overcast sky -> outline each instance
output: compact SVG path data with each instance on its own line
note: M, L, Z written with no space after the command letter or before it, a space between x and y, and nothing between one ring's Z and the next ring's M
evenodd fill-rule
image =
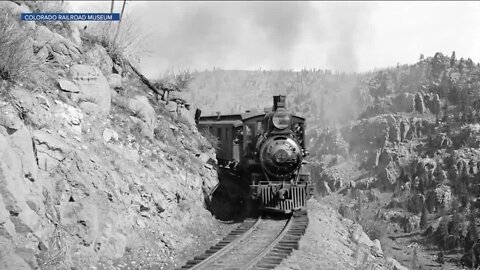
M140 65L143 72L150 77L157 77L166 70L186 68L200 70L216 68L231 69L289 69L298 70L304 67L348 71L364 71L401 64L414 63L422 53L428 57L439 51L449 55L455 50L457 57L469 57L480 63L480 2L333 2L252 2L175 2L127 1L127 15L136 17L147 35L146 46L149 52L142 55ZM99 2L89 1L84 2L72 1L70 5L74 12L109 12L110 1ZM116 2L116 11L121 10L121 1Z

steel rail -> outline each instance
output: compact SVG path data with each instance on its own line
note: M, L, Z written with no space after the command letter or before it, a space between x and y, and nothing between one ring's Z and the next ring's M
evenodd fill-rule
M246 265L239 269L244 270L245 270L249 269L254 266L270 252L283 238L287 233L291 226L293 222L293 216L290 216L284 227L280 233L277 236L268 246L264 248L264 250L260 253Z
M229 243L224 247L196 264L192 266L187 268L188 269L201 269L205 266L214 261L229 251L233 248L240 242L252 233L261 221L261 217L259 217L255 222L248 230L244 232ZM233 230L232 232L239 230L240 225L237 229ZM219 244L225 241L226 240L221 240ZM231 237L230 233L226 238ZM185 269L184 267L181 268Z

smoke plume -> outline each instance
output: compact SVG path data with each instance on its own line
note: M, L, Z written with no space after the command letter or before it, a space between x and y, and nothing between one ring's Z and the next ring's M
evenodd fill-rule
M151 52L142 58L141 68L149 77L157 77L166 70L184 68L201 70L214 68L233 69L299 69L303 67L327 68L345 71L355 71L357 67L355 48L359 43L355 30L368 24L368 8L337 3L285 2L253 2L161 2L135 3L130 8L130 14L141 14L141 22L149 33L148 47Z

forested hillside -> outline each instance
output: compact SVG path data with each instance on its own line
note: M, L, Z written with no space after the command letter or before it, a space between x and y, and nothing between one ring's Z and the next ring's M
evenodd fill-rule
M240 71L215 70L195 73L189 94L190 98L196 101L205 113L211 114L217 111L224 113L234 113L254 109L261 111L266 107L272 107L272 95L279 94L287 95L288 108L299 114L305 115L312 121L317 121L318 124L326 122L331 123L344 123L355 116L359 109L356 102L358 93L351 95L359 89L354 88L361 79L369 75L363 75L340 73L333 73L327 70L304 70L300 72L286 71L267 71L263 70L253 71ZM345 110L337 110L341 106Z
M200 106L204 112L212 113L219 111L226 113L240 112L253 107L259 110L271 106L271 96L275 94L287 94L289 109L307 118L309 124L307 132L314 174L319 194L341 194L344 198L333 202L342 214L361 223L371 238L378 238L387 254L392 256L413 269L428 265L449 265L455 268L462 264L478 266L480 251L475 243L478 239L477 221L479 204L476 199L480 194L478 186L480 163L480 66L470 59L456 58L454 51L450 56L440 53L427 57L421 55L417 63L409 65L400 65L368 73L356 74L335 73L323 70L281 71L233 71L217 70L195 73L190 95Z

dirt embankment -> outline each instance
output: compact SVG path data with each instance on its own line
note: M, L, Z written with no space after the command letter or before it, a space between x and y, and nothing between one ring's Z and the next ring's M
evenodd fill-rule
M384 255L380 244L378 240L373 241L368 237L359 224L341 216L336 209L337 201L341 201L341 197L337 196L331 196L318 199L310 199L308 203L309 225L305 234L300 241L300 246L299 250L295 250L290 257L281 263L276 269L280 270L295 269L323 269L327 270L340 269L405 269L395 260Z

